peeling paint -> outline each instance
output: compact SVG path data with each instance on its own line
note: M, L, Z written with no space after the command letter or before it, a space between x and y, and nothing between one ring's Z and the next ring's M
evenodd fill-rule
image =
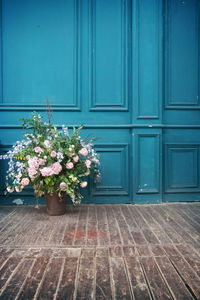
M12 201L14 203L18 205L22 205L23 204L23 200L21 199L16 199Z

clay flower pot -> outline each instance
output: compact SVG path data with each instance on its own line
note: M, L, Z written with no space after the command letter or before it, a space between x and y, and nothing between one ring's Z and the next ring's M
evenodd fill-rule
M47 213L52 216L56 216L65 214L66 210L66 193L64 192L61 193L61 197L60 198L58 192L55 191L52 195L46 193L45 195L45 199L47 206Z

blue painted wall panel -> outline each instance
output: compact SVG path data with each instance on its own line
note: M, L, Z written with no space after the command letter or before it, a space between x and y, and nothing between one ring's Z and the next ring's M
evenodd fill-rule
M44 98L49 97L52 104L66 104L70 106L76 104L77 76L77 14L77 1L73 0L69 1L59 0L56 6L54 1L8 1L2 0L2 34L3 40L2 44L3 68L3 104L34 104L32 105L44 103Z
M85 124L84 135L90 134L97 137L96 148L101 155L102 180L96 187L89 183L88 189L84 191L84 201L88 203L156 203L164 201L200 201L200 148L200 104L199 100L200 84L199 24L200 4L198 0L185 1L173 0L57 0L1 0L0 65L0 152L4 153L23 134L18 118L29 116L31 111L36 110L45 116L45 101L47 96L54 110L53 122L59 125L66 124L70 126L80 124ZM0 190L1 196L0 203L11 204L17 195L7 198L3 196L5 164L1 162ZM21 196L26 204L35 202L31 189L25 189Z

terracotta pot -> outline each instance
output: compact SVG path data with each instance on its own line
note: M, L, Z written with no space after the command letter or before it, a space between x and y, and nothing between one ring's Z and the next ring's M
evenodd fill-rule
M46 193L45 196L46 203L47 205L47 213L52 216L61 215L65 214L66 210L66 193L64 192L61 193L61 197L59 197L58 192L55 192L51 195Z

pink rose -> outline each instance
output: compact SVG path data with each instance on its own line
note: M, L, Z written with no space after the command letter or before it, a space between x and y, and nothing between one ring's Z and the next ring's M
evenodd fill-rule
M83 188L87 187L87 182L85 181L86 182L82 182L81 181L80 186Z
M36 153L40 153L44 151L40 148L42 147L38 147L38 146L34 148L34 150Z
M53 174L57 175L61 172L62 168L61 164L58 162L55 163L50 166L53 173Z
M35 157L29 159L28 162L29 167L32 168L38 169L39 165L39 163L37 157L33 156Z
M89 155L88 154L88 152L86 148L81 148L83 149L79 150L80 155L85 156Z
M38 161L39 165L44 165L45 163L45 159L40 158Z
M28 178L23 178L21 182L22 185L25 186L29 185L30 181Z
M28 169L28 173L30 178L34 178L34 175L38 174L37 173L36 169L32 167L33 168L29 167Z
M79 156L77 155L73 157L74 162L78 162L79 160Z
M75 165L71 162L68 162L66 165L67 170L68 169L72 169L74 166Z
M45 167L40 170L40 171L43 177L48 176L49 176L53 175L53 171L52 171L51 167Z
M75 154L71 152L70 152L69 155L69 157L71 157Z
M14 188L7 187L7 191L10 193L14 192Z
M57 153L54 151L51 152L51 157L54 158L57 156Z
M85 162L85 164L87 168L90 168L91 165L91 161L87 159Z
M62 182L61 181L60 186L61 189L65 189L67 186L68 185L64 182Z

